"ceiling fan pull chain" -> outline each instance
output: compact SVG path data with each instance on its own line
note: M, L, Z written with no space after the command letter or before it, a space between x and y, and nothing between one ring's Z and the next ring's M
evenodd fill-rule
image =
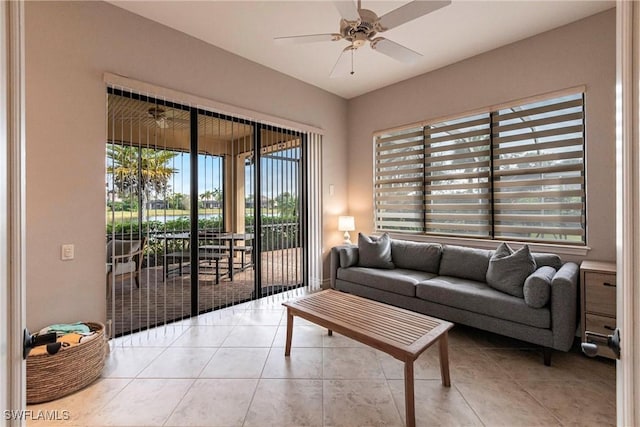
M351 70L350 74L353 75L355 74L354 67L354 50L356 50L352 48L351 51Z

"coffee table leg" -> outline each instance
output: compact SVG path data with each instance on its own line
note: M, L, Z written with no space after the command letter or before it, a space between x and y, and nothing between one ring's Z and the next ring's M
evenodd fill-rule
M292 336L293 321L293 317L294 317L290 310L288 308L287 313L287 328L286 337L285 356L289 356L290 355Z
M443 386L450 387L450 375L449 371L448 348L448 332L446 331L439 337L439 351L440 363L442 382Z
M413 359L405 361L404 373L405 391L406 423L406 427L415 427L415 411L414 388L414 378Z

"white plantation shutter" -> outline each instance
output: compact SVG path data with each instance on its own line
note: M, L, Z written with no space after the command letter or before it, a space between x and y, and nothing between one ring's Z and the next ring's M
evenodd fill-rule
M374 197L376 218L375 222L376 230L385 231L404 232L416 234L424 231L423 200L424 176L424 156L423 129L419 127L399 131L378 136L375 141L375 193Z
M480 237L491 237L490 171L490 118L488 113L430 125L425 128L425 201L426 229L427 233Z
M583 94L577 94L497 111L493 116L493 166L494 182L495 236L499 238L538 241L563 241L567 243L585 243L584 145L583 132Z
M375 138L375 230L418 234L429 234L492 239L585 244L584 108L583 92L518 105L464 117L382 133Z

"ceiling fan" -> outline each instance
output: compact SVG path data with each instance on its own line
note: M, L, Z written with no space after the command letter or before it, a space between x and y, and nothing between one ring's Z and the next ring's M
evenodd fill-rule
M169 115L166 110L158 106L154 106L147 110L147 116L155 121L156 124L159 128L164 129L171 127L171 123L169 122L174 122L182 124L189 124L189 120L187 119L176 117L173 114ZM169 111L174 112L174 109Z
M411 63L420 58L421 54L383 37L375 37L379 34L446 6L450 4L451 0L435 1L414 0L379 17L373 11L361 8L361 0L357 0L357 7L353 0L333 2L341 16L339 33L332 33L279 37L275 38L275 42L296 43L307 43L329 41L347 40L351 44L344 48L332 70L330 76L334 77L348 74L354 75L353 62L353 52L369 42L371 48L401 62Z

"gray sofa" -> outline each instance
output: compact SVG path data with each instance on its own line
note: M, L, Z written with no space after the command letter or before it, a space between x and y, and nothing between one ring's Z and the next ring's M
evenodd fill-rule
M530 266L534 273L524 272L525 285L515 283L515 296L487 283L487 274L497 256L496 251L429 243L422 243L390 239L390 254L383 265L362 257L358 246L338 246L331 249L331 287L336 289L454 322L485 330L542 346L544 350L544 364L550 365L551 349L567 351L571 348L576 333L579 267L573 262L562 263L559 257L553 254L527 254L536 262ZM542 300L534 287L529 286L542 283ZM360 246L369 250L360 239Z

